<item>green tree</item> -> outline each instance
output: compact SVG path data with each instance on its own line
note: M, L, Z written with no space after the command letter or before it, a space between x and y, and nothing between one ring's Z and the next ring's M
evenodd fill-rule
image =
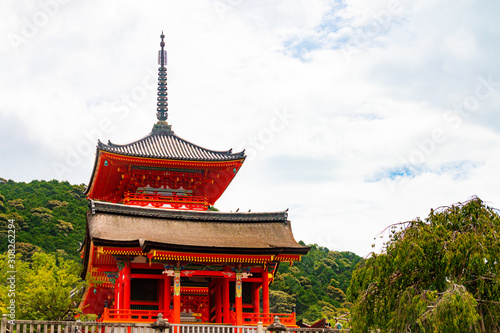
M297 318L312 323L324 318L332 319L344 315L347 311L345 304L346 292L352 272L356 264L361 258L351 252L343 252L331 251L327 248L313 244L309 253L302 257L301 261L296 263L292 266L284 264L280 266L273 283L270 287L272 291L279 291L291 296L296 304Z
M295 303L293 296L281 291L270 290L269 293L270 306L271 304L270 311L272 313L289 313Z
M80 268L75 262L50 254L35 252L31 258L32 262L22 261L20 253L16 257L14 264L7 254L0 255L0 313L10 313L9 305L15 300L15 309L16 319L47 320L63 320L80 300L81 293L77 292L85 284L78 275Z
M498 211L485 205L479 198L474 197L468 201L431 211L428 217L423 221L418 218L405 224L401 231L393 233L382 254L376 254L359 264L353 275L348 292L348 300L354 304L351 312L353 329L357 332L366 332L379 329L383 332L494 332L500 330L500 219Z
M0 212L5 212L6 210L5 203L4 205L5 199L5 198L0 192Z
M476 323L479 318L479 316L476 310L478 304L470 292L466 290L463 285L451 285L449 289L445 291L436 304L434 310L430 312L430 318L436 332L449 333L460 332L475 331L477 327Z
M0 253L7 250L6 232L9 218L15 220L17 243L32 244L41 248L47 252L62 252L66 253L65 257L76 261L80 259L79 252L79 243L83 241L85 233L85 219L87 208L87 201L82 192L84 185L72 185L67 182L49 181L41 181L35 180L28 183L10 181L0 181L0 202L4 202L4 210L0 209Z

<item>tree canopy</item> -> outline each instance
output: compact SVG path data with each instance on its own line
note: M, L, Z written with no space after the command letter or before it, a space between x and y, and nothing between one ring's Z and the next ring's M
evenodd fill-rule
M19 253L14 261L8 254L0 254L0 313L10 313L9 307L14 304L16 319L47 320L63 320L81 299L81 288L86 284L79 278L80 266L72 260L64 259L58 255L36 252L32 255L31 262L23 261Z
M500 218L497 210L487 206L479 198L475 197L466 202L432 210L427 218L423 221L418 218L412 221L392 226L390 238L383 253L372 255L369 259L362 261L354 272L348 291L348 299L354 304L351 312L353 329L357 332L365 332L378 329L382 332L492 332L500 331Z
M16 231L16 253L22 253L24 258L29 259L35 250L40 248L47 252L56 252L65 257L80 261L78 250L79 243L83 241L85 233L85 218L87 209L87 200L83 193L84 185L72 185L67 182L34 180L28 183L11 181L0 178L0 253L7 250L7 230L8 220L13 219Z
M292 305L296 305L297 317L311 323L324 318L334 323L336 318L343 317L348 313L350 304L346 303L346 293L353 269L361 258L352 252L344 252L330 251L328 248L313 244L309 253L303 256L300 262L296 262L292 267L286 264L280 265L273 284L270 285L271 312L290 312Z

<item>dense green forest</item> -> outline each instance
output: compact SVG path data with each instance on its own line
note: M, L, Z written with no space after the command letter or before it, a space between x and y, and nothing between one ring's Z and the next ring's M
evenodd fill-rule
M16 227L16 252L21 253L24 257L28 257L39 248L47 252L56 252L69 259L80 261L78 250L80 242L83 242L85 231L85 216L87 208L87 201L83 193L85 185L72 185L67 182L49 181L41 181L35 180L29 183L17 182L0 178L0 253L6 251L8 245L5 240L7 223L9 219L14 219Z
M346 293L349 286L353 270L362 258L351 252L344 252L330 251L328 248L310 244L311 250L307 255L303 256L301 261L291 266L284 264L280 266L274 282L270 287L271 295L272 312L288 312L292 304L296 304L297 318L312 323L318 319L325 318L334 322L335 318L344 317L348 314L350 306L346 301Z
M48 253L54 253L66 259L70 259L80 263L78 248L84 237L85 231L85 218L87 207L87 201L83 193L85 185L72 185L67 182L35 180L29 183L17 182L0 178L0 254L7 250L6 232L9 219L14 219L16 227L16 252L21 254L28 261L34 253L41 250ZM280 265L275 281L270 287L272 312L290 312L293 305L296 305L298 319L312 322L325 317L331 320L344 315L349 307L345 300L353 269L361 258L350 252L336 252L314 244L310 252L292 266L285 264Z

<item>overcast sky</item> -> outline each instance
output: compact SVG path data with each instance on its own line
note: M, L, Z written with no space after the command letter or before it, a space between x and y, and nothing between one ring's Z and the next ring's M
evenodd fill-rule
M168 59L169 122L178 136L213 150L246 150L248 157L239 173L215 206L224 211L276 211L288 209L296 239L325 246L332 250L349 250L365 257L372 249L373 237L388 225L428 215L429 209L462 201L476 195L494 207L500 207L500 63L500 1L462 0L255 1L231 0L171 1L109 1L55 0L33 1L2 0L0 4L0 177L17 181L58 179L87 184L91 175L97 140L122 144L147 136L156 120L157 53L162 29L165 33Z

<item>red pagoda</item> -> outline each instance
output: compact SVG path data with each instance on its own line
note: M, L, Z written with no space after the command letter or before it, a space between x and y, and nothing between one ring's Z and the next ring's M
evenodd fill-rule
M245 152L214 151L196 145L177 136L166 121L168 116L165 39L162 32L159 55L159 72L157 122L148 136L129 144L120 145L98 142L95 164L86 194L89 200L86 234L82 250L84 268L82 275L89 283L80 306L84 313L97 313L103 322L154 322L159 312L172 323L191 322L243 325L270 324L276 314L286 326L295 326L295 314L278 314L270 313L269 286L281 261L291 264L310 250L294 240L287 212L256 213L221 212L210 209L232 181L245 159Z

